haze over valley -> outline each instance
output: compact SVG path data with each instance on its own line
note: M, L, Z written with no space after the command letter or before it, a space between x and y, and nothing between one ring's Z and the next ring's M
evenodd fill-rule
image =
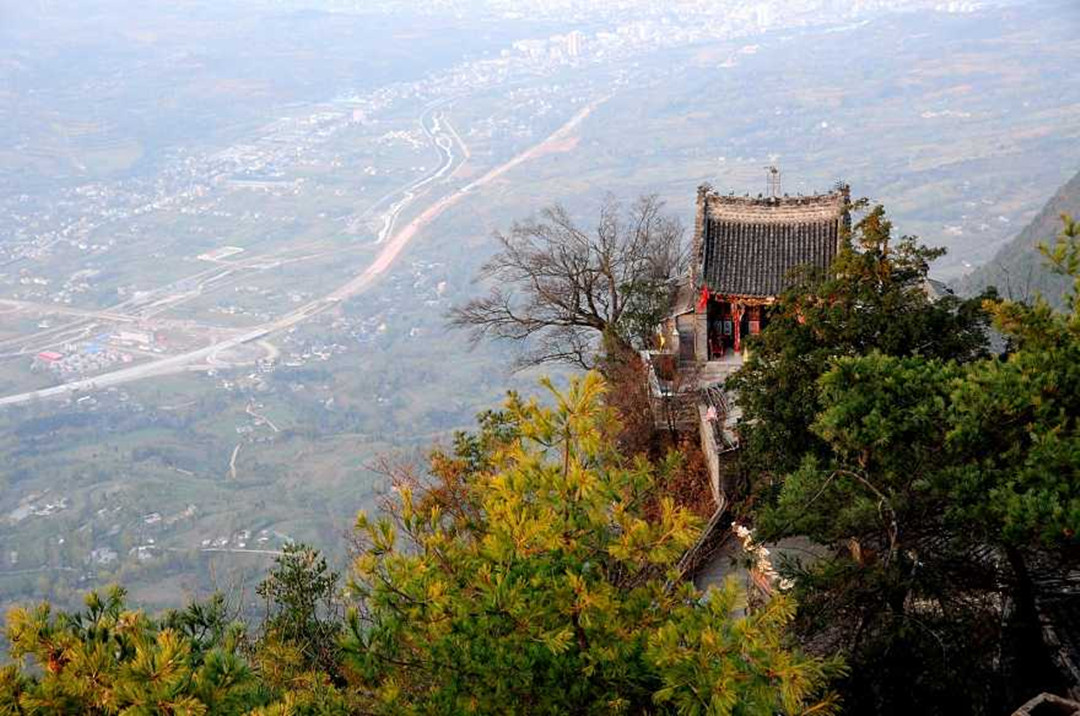
M625 201L654 192L691 227L697 186L754 196L765 190L765 166L779 166L785 194L811 194L847 181L855 194L885 203L899 231L948 250L931 275L954 284L993 257L1080 168L1080 8L1071 0L805 0L742 2L441 1L432 3L259 0L148 2L42 0L0 5L0 482L0 605L47 597L70 604L87 588L121 579L139 602L160 608L260 574L283 545L299 539L340 558L357 509L373 507L390 486L374 465L381 454L410 454L449 439L513 387L531 389L540 373L508 370L520 346L469 342L446 326L446 311L484 290L471 279L497 246L490 235L552 203L563 203L586 226L607 193Z

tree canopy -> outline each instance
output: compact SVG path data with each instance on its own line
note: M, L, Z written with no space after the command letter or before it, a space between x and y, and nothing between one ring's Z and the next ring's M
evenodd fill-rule
M404 487L393 519L359 520L366 546L356 562L352 587L362 607L349 620L351 667L384 700L386 712L447 713L465 712L759 714L800 713L812 706L827 713L835 702L821 691L833 665L788 650L782 631L794 612L791 602L783 596L745 617L734 617L737 595L733 587L701 593L674 572L675 563L699 533L697 519L652 491L657 469L642 461L625 460L613 448L614 416L600 401L605 384L591 373L562 393L552 392L553 407L511 399L497 427L479 440L485 448L439 459L433 490L418 494ZM444 509L446 485L454 485L456 510Z
M982 307L983 297L965 300L949 294L932 299L928 289L929 265L942 251L921 246L913 236L894 237L892 224L881 206L868 207L864 199L851 208L862 216L844 236L842 248L827 274L805 273L780 298L763 333L749 341L750 357L742 368L728 384L738 395L743 417L741 433L744 460L752 471L780 476L796 468L806 453L827 454L827 448L811 427L820 408L817 382L835 357L864 355L874 351L896 356L919 355L929 358L966 361L986 354L987 317Z
M504 408L484 415L478 432L459 435L451 449L433 452L428 473L401 484L382 518L358 518L355 561L344 597L337 589L338 578L318 553L299 544L284 551L256 592L267 601L266 618L254 634L232 618L221 596L157 618L127 608L122 590L90 595L84 612L57 613L48 605L10 612L6 631L16 663L0 671L0 714L62 713L123 714L486 713L654 713L755 715L833 713L839 707L827 684L841 669L838 661L809 656L792 647L787 631L796 609L783 594L751 611L734 583L702 592L680 574L676 563L700 533L700 520L658 489L679 466L678 454L656 463L623 455L615 443L619 421L602 399L607 385L591 372L561 392L551 387L546 404L511 396ZM336 610L342 601L351 607L343 618Z
M1027 689L1053 687L1052 669L1030 635L1037 627L1027 563L1048 552L1074 562L1080 519L1080 345L1080 303L1072 299L1070 314L1057 313L1041 300L1032 305L986 299L984 309L1013 348L1006 358L981 357L974 336L982 322L963 315L970 307L954 301L945 306L952 318L933 315L942 308L909 295L899 304L857 301L858 312L844 309L846 285L871 273L843 271L824 286L844 290L822 296L817 287L803 287L784 297L780 316L797 316L768 326L758 354L738 382L749 387L748 417L781 422L762 429L752 447L784 471L751 470L751 479L769 484L756 507L758 526L770 539L800 534L830 549L814 563L786 565L801 605L797 624L803 638L848 656L853 676L842 689L849 703L876 713L997 713L1004 702L1023 702ZM1078 279L1080 267L1077 225L1068 220L1061 239L1048 254L1061 270ZM858 259L879 275L899 275L883 253L881 260ZM797 385L802 404L783 413L785 385ZM943 324L972 332L969 338L931 336ZM834 305L843 312L843 332L833 330ZM789 445L771 446L779 435L796 436ZM884 325L899 311L898 332ZM804 360L798 353L801 344L814 354ZM911 342L925 330L925 342ZM815 346L808 335L826 342Z
M14 663L0 668L0 715L33 714L172 714L194 716L205 714L255 714L270 716L353 713L360 702L356 695L338 689L316 655L311 655L305 633L284 630L283 623L298 621L308 612L289 599L278 601L277 592L265 590L275 615L254 642L245 624L235 618L225 597L219 594L155 618L127 606L125 590L115 586L107 591L87 594L84 611L58 612L46 603L32 609L16 608L7 614L6 633ZM317 568L319 556L296 567L297 557L316 554L309 548L297 546L273 570L277 574L288 573L292 587L317 594L328 576ZM277 581L273 574L263 585Z
M542 210L538 218L515 223L508 233L496 233L500 250L486 262L478 278L491 284L489 293L451 310L452 325L471 330L474 340L486 337L529 342L519 362L520 367L560 361L586 370L600 367L598 356L609 350L646 347L670 304L674 280L682 275L686 259L681 222L663 212L663 203L655 196L642 196L626 209L611 195L603 201L594 230L581 229L564 207L555 205Z

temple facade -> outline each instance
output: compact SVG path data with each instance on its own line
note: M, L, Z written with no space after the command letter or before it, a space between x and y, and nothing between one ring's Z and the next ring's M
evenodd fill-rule
M768 307L774 303L800 269L826 270L837 254L848 217L849 189L844 185L829 193L810 196L757 198L721 195L704 185L698 191L692 259L688 275L682 285L671 317L661 329L664 344L678 354L679 362L740 364L746 337L760 332L768 321Z

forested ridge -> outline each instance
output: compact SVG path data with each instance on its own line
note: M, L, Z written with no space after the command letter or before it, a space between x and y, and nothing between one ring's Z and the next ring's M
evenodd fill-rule
M925 280L937 252L895 232L883 207L856 202L853 225L830 271L803 275L782 295L729 387L739 395L741 450L728 497L732 520L752 527L761 544L795 536L815 544L814 559L778 563L780 588L768 599L752 599L733 582L700 590L679 568L680 557L697 541L709 512L701 507L702 467L693 440L656 427L648 412L636 350L653 340L648 323L660 314L680 232L647 200L621 222L618 207L605 208L598 251L563 213L546 214L564 233L553 241L543 222L519 226L503 245L523 281L531 270L568 272L526 297L532 316L521 325L505 280L491 299L456 314L514 338L543 336L531 363L561 360L593 368L560 389L545 381L536 399L510 394L502 407L480 415L475 429L430 452L425 465L385 464L393 489L379 515L359 514L352 537L353 562L340 576L309 546L288 547L255 592L265 606L262 619L245 622L228 598L218 595L173 612L149 616L128 603L122 588L88 595L83 611L59 613L46 604L12 610L5 621L11 664L0 668L0 714L75 713L119 714L532 713L826 714L831 713L1007 714L1041 690L1065 694L1071 686L1041 635L1043 609L1080 564L1080 226L1066 218L1044 248L1044 259L1072 285L1062 307L987 292L975 298L930 297ZM646 279L631 281L605 269L625 245ZM602 311L589 301L588 290L602 293Z
M1028 225L998 251L991 261L975 270L959 282L959 287L968 292L976 292L993 285L1006 297L1031 302L1038 293L1056 307L1064 309L1071 283L1068 277L1054 271L1046 264L1038 247L1059 229L1062 215L1080 216L1080 171L1060 188L1040 210Z

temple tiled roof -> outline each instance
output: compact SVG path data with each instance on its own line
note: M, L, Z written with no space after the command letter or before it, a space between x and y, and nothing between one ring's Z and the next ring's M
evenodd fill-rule
M847 188L842 188L832 193L807 197L759 198L722 196L703 188L699 201L699 216L701 276L712 292L727 295L764 298L778 295L787 287L791 272L799 267L808 265L822 270L828 267L836 255L839 245L841 228L846 220Z

